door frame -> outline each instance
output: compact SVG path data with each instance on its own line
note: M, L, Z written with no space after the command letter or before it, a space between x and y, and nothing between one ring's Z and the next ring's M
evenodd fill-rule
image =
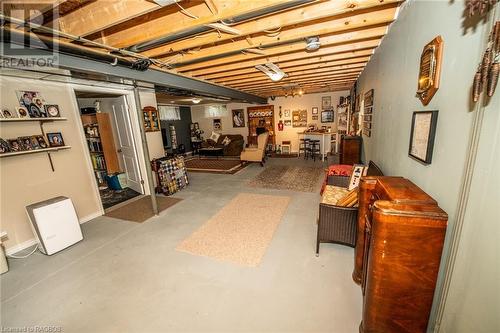
M136 108L135 100L133 90L110 88L91 86L84 86L77 84L70 84L70 88L73 93L73 101L74 107L77 113L76 117L79 124L78 128L80 139L85 148L87 145L84 129L81 120L76 92L110 93L124 96L126 101L131 125L135 154L139 167L140 177L142 181L143 195L150 195L148 178L146 175L147 172L146 163L142 146L140 122ZM105 211L103 207L97 183L95 177L91 157L88 148L85 151L85 156L88 173L94 181L92 185L95 195L99 202L101 215L104 215Z

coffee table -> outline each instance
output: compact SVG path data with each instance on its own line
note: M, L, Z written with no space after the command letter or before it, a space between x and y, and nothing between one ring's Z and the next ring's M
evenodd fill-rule
M205 156L205 157L209 156L213 157L217 157L217 159L221 156L223 156L223 148L211 147L207 147L209 148L202 148L198 150L199 155L201 156Z

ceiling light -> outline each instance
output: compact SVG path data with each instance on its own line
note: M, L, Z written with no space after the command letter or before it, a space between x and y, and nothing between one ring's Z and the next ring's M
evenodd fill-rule
M309 51L314 51L319 49L321 44L318 36L313 36L315 37L310 37L306 38L306 50Z
M180 0L152 0L157 4L161 6L161 7L168 6L175 3L179 1Z
M192 101L194 104L199 104L200 103L202 99L198 98L193 98Z
M175 101L170 101L170 103L175 103Z
M298 92L298 94L302 96L304 93L304 92L301 88Z
M255 68L261 71L270 77L271 80L275 82L279 81L288 75L282 71L278 66L272 63L266 63L268 64L254 66L256 67Z

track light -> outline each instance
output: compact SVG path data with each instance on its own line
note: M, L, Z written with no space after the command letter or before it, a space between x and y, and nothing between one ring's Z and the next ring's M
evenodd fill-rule
M199 104L201 101L201 99L199 98L193 98L192 101L194 104Z

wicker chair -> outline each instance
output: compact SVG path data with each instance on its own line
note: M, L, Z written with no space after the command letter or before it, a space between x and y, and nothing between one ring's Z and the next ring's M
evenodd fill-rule
M318 227L316 249L316 256L319 256L319 247L320 243L335 243L344 245L354 247L356 243L357 227L358 207L345 207L333 205L322 202L319 207ZM328 180L327 184L346 189L350 177L340 176L328 176Z

